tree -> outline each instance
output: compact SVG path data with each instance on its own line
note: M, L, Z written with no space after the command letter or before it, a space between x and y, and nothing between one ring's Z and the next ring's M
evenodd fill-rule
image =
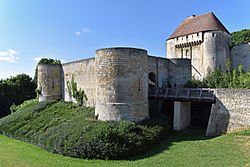
M230 47L232 47L239 44L244 44L250 42L250 29L242 29L244 30L233 32L231 35L231 42L232 46Z
M31 77L25 74L19 74L19 75L4 80L0 80L0 117L6 116L6 115L10 114L10 106L14 104L17 105L21 104L22 103L26 100L35 98L36 96L35 90L36 86L37 85L33 82Z

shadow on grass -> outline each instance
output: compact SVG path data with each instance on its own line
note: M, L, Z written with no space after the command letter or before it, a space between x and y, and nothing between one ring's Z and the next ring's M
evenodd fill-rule
M134 157L127 160L133 160L131 161L142 159L151 157L164 151L168 149L174 142L189 141L204 140L208 140L215 137L206 137L205 134L206 134L204 129L200 129L196 128L197 129L190 129L182 131L172 131L169 136L168 136L164 139L160 141L161 142L157 144L151 148L146 152L145 153Z

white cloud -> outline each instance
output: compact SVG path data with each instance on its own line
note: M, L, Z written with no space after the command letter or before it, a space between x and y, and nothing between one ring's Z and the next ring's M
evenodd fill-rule
M81 32L86 32L87 33L91 31L91 29L85 28L81 30L83 31Z
M41 57L37 57L33 59L35 60L33 61L35 61L39 62L42 58Z
M15 55L19 55L19 52L17 50L9 49L8 49L8 51L4 52L0 52L0 61L7 61L11 63L17 62L20 58Z
M77 36L81 35L81 32L80 31L76 31L75 33Z
M75 35L79 36L83 34L83 33L87 33L91 32L91 29L87 28L83 28L80 32L79 30L75 32Z

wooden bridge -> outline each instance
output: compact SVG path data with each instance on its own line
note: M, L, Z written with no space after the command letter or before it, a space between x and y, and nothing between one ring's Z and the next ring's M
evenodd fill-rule
M215 100L214 91L213 89L201 88L151 88L150 90L149 88L148 95L149 99L162 99L178 101L199 101L213 103Z

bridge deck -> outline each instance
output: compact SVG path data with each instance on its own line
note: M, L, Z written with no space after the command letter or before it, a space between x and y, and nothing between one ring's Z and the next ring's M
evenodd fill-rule
M215 100L214 91L213 89L199 88L155 88L153 89L149 89L148 95L149 97L149 99L164 99L168 100L185 101L197 101L210 102L214 102Z

